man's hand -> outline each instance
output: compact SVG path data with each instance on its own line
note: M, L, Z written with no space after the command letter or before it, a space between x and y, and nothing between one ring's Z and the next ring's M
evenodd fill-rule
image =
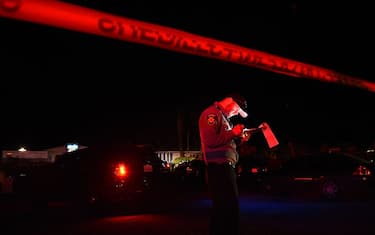
M245 127L243 124L239 124L235 125L232 129L232 133L237 137L242 137L243 133L243 131Z

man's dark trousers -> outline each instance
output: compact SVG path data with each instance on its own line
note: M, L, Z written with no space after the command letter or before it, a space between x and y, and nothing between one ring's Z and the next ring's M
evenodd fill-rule
M210 222L210 235L217 235L221 234L230 235L239 235L239 202L237 182L237 176L234 168L228 163L223 164L209 163L207 166L207 181L210 194L212 201L211 215Z

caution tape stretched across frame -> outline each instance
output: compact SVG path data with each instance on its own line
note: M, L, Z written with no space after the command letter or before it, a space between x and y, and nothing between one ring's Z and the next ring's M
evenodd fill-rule
M168 50L221 60L266 70L299 78L305 78L334 83L355 87L375 92L375 83L339 73L335 71L285 58L256 50L246 48L233 44L201 36L175 29L111 14L56 0L0 0L0 17L8 18L25 21L106 37L124 41L143 44Z

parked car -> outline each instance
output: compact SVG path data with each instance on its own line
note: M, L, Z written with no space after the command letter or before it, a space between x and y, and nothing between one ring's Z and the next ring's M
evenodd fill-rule
M204 185L205 183L205 164L203 160L198 159L194 159L194 160L182 163L177 166L173 169L173 174L176 179L179 183L192 183L198 186Z
M239 185L244 187L245 188L249 186L252 187L260 182L264 174L267 174L269 168L267 164L268 163L265 157L249 156L245 156L243 157L241 156L236 166L236 170L238 183Z
M331 153L323 153L300 156L296 157L285 162L281 168L272 172L269 172L263 176L263 186L266 191L291 196L306 196L310 198L329 199L329 200L346 199L357 197L363 198L369 196L373 189L373 176L375 168L372 162L354 155L342 153L333 152Z
M151 148L147 146L127 145L116 144L116 145L107 144L105 145L88 147L88 148L67 153L59 156L54 163L25 172L19 173L15 179L15 193L36 200L44 202L58 200L77 202L84 204L90 204L113 203L129 201L142 198L147 193L152 192L159 176L162 162L154 153Z

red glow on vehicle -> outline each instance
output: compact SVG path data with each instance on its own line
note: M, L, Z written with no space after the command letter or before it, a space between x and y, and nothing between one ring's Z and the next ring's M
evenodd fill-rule
M313 181L313 178L311 177L296 177L295 176L294 181Z
M359 166L355 171L353 174L353 175L366 176L370 176L371 174L371 172L367 167L363 166Z
M258 173L258 169L256 168L252 168L251 171L251 173L255 173L254 174Z
M114 172L116 176L122 178L127 176L127 171L126 167L124 163L120 163L116 165L115 172Z

